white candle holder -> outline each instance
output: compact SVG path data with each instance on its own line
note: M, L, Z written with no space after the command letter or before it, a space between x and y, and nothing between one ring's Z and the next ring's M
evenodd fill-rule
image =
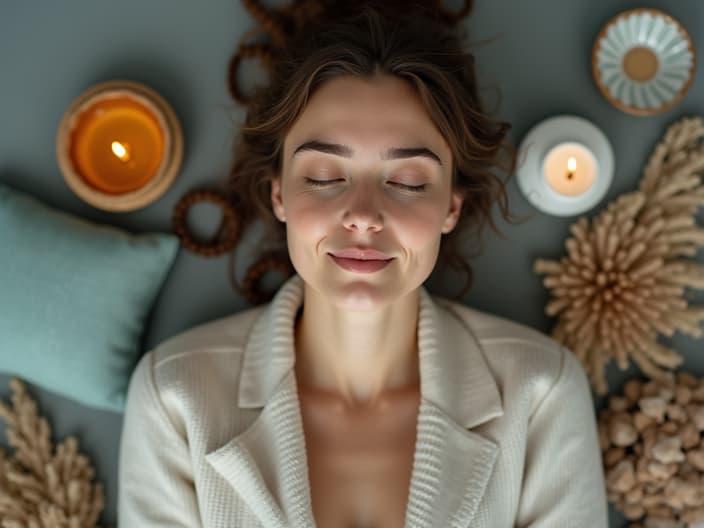
M517 179L519 187L524 195L533 206L546 213L557 216L568 216L577 215L591 209L604 197L613 179L614 163L614 155L610 142L603 132L590 122L578 116L561 115L544 120L529 130L519 146L519 165L517 171ZM563 143L577 143L590 151L596 161L593 182L585 191L575 195L569 195L558 192L550 185L544 171L544 164L547 154L556 146Z

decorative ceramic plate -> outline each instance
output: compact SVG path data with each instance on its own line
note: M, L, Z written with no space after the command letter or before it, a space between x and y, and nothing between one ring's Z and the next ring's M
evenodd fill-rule
M623 12L608 21L597 36L592 53L592 71L599 89L609 102L625 112L638 115L649 115L661 112L675 105L685 94L693 80L695 68L695 49L690 35L680 23L664 12L649 8L639 8Z

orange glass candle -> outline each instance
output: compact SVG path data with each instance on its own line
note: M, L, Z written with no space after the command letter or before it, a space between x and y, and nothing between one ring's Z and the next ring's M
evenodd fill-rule
M65 112L57 133L57 159L65 181L77 195L96 207L112 211L127 211L141 208L159 198L169 187L178 173L183 155L183 135L178 119L168 102L152 89L140 83L127 80L114 80L91 86L76 98Z
M83 178L96 189L109 193L118 194L133 191L142 187L155 176L165 153L165 140L162 126L153 111L135 99L128 96L100 98L82 111L77 120L70 139L70 155L76 169Z

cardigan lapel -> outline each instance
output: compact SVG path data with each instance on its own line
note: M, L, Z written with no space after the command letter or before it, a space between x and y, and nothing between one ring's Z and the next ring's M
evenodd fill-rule
M499 392L482 352L472 332L452 307L454 302L440 297L432 298L422 286L419 299L418 340L421 382L421 401L418 417L416 442L405 524L406 528L434 526L465 528L469 526L491 476L499 449L494 441L471 429L503 413ZM237 402L241 408L261 408L261 412L250 426L226 443L207 454L206 459L230 484L258 517L264 526L278 528L315 526L311 504L304 434L293 366L295 361L293 325L296 312L302 303L304 283L296 273L280 288L272 302L266 306L255 322L245 347Z

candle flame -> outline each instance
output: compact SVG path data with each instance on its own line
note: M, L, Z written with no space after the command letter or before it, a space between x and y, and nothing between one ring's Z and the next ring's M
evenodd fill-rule
M570 157L568 160L567 164L568 172L567 177L568 179L572 179L577 168L577 161L575 157Z
M127 162L130 158L127 146L128 145L124 145L118 141L113 141L111 144L111 148L114 155L123 162Z

